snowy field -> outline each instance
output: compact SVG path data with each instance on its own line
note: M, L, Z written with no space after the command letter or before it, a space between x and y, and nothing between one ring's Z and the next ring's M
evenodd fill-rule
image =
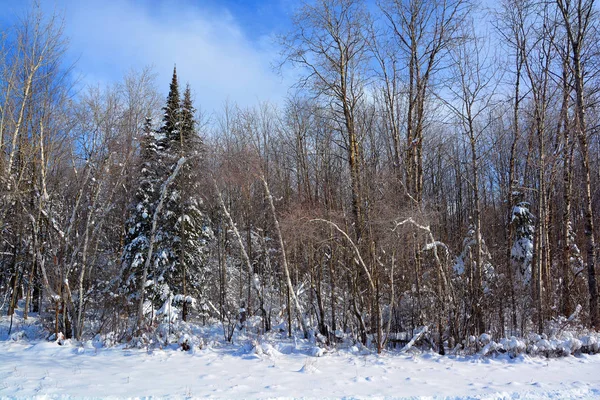
M249 346L206 347L191 353L172 349L151 351L117 348L95 348L91 341L82 346L41 341L33 343L9 340L0 342L0 398L146 398L151 397L196 398L450 398L482 399L505 398L529 399L548 398L567 399L600 398L600 356L585 356L556 359L529 358L480 360L474 359L459 359L428 354L418 356L391 354L381 356L353 354L347 351L327 354L317 358L294 351L293 344L281 345L280 351L268 344L261 345L259 352Z
M442 357L433 353L415 353L387 352L380 356L354 346L326 352L303 340L290 340L276 334L261 338L237 337L234 344L224 344L219 328L193 326L193 334L205 338L206 345L194 344L189 352L180 350L175 342L164 349L137 349L113 344L105 337L80 343L69 340L58 342L44 340L45 333L35 318L25 321L17 316L9 337L9 318L4 316L0 318L0 399L11 398L217 398L228 399L248 398L277 399L314 398L350 399L369 398L534 399L575 399L600 398L600 355L586 355L551 358L520 356L512 359L506 355L494 357Z

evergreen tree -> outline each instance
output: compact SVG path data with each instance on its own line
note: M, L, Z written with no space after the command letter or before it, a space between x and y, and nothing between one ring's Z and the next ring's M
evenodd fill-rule
M569 248L570 260L570 266L572 272L575 276L584 271L585 265L581 252L577 244L576 235L571 222L569 221L566 227L568 234L568 239L567 243Z
M199 138L196 131L196 123L194 115L196 110L195 109L192 102L190 85L188 83L185 90L183 100L181 106L181 135L183 139L183 142L192 142L196 143Z
M158 196L157 189L160 184L161 172L159 168L160 152L162 151L160 143L151 127L152 121L147 117L141 139L139 184L126 226L126 232L125 245L122 257L122 266L120 288L121 293L126 295L130 301L137 297L141 278L140 271L144 264L148 249L152 218Z
M177 76L174 70L161 127L157 132L151 130L151 121L147 120L142 139L140 181L129 221L126 243L123 255L123 266L121 280L121 291L131 299L144 288L144 298L149 300L156 309L173 300L183 303L183 319L187 319L188 305L199 301L204 304L203 294L206 290L208 242L213 234L203 210L199 184L200 179L202 142L196 129L195 115L189 84L180 105ZM161 185L167 180L182 157L187 158L172 185L167 188L164 206L160 212L154 245L155 251L148 270L146 282L140 282L142 269L148 252L152 220L157 204Z
M188 157L188 162L184 166L177 184L182 195L182 200L180 204L180 212L177 224L181 239L178 245L179 261L179 269L181 274L181 293L187 297L183 305L183 320L187 317L187 306L190 302L190 297L199 302L201 306L205 305L204 293L206 292L207 270L208 242L212 236L212 231L209 226L209 222L202 210L203 206L199 188L200 172L202 170L201 155L203 144L196 129L195 110L192 103L190 86L187 84L181 108L182 112L180 150L180 155Z
M461 253L456 259L453 269L457 275L462 275L466 273L471 274L476 268L480 268L482 288L486 294L491 290L491 284L496 276L495 268L492 264L492 258L483 238L482 241L482 265L477 267L476 256L476 232L475 227L471 224L466 236L463 240L463 247Z
M516 271L515 277L520 280L523 284L527 285L531 282L532 272L533 248L533 239L535 230L534 225L534 218L529 209L530 205L526 202L519 202L514 208L513 206L511 221L515 228L514 230L515 234L514 242L511 251L511 258Z
M179 294L175 284L178 280L178 250L180 238L177 221L181 212L181 191L180 176L168 190L165 205L159 220L159 226L156 238L156 259L153 264L155 271L152 288L152 298L157 306L166 301L175 294ZM182 117L177 74L175 67L173 74L164 110L162 125L159 131L164 148L161 159L161 164L164 174L162 181L166 180L175 167L180 157L181 139L180 130Z
M177 76L174 70L162 126L160 131L164 138L165 149L161 159L167 177L181 157L185 157L186 161L174 183L170 188L160 220L160 228L157 238L157 259L155 263L155 275L153 289L155 303L170 301L171 298L183 303L183 320L187 319L188 305L202 299L207 274L205 270L208 241L212 235L208 222L202 210L202 202L199 189L200 170L201 166L200 157L202 143L197 132L190 87L186 87L181 105L175 106L175 102L179 100Z
M166 159L171 160L174 164L180 157L186 157L187 160L173 186L165 207L165 212L162 220L164 229L161 246L164 261L163 286L168 285L169 291L175 295L175 300L179 300L183 303L182 318L187 320L188 304L197 302L204 303L202 298L207 274L205 269L207 254L207 243L212 234L202 209L202 201L199 195L199 183L201 166L200 157L202 143L196 129L196 122L194 116L195 111L192 102L189 84L186 88L180 110L180 120L178 124L177 135L170 135Z
M174 68L173 74L163 116L162 126L154 133L148 120L142 137L141 164L141 177L129 223L128 234L123 256L121 291L128 294L128 299L132 298L132 293L139 295L139 278L141 269L144 264L149 244L149 235L151 228L151 222L159 195L160 186L169 177L179 158L174 145L180 139L179 128L181 121L181 107L176 69ZM161 214L155 238L155 249L151 266L144 284L145 298L151 301L154 307L159 307L172 293L170 283L177 264L177 243L179 239L176 229L178 213L179 192L174 184L169 190L166 206Z
M174 67L172 79L165 107L163 107L164 114L163 115L163 124L160 131L165 137L167 143L179 142L181 118L181 109L177 74L176 67Z

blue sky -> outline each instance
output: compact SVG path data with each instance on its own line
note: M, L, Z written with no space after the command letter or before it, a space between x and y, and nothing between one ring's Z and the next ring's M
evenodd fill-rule
M291 0L222 0L42 0L41 4L47 14L55 10L64 15L66 35L70 41L68 58L75 61L75 73L81 75L83 84L108 84L119 80L129 70L152 65L157 75L160 89L166 93L174 64L176 64L181 83L189 82L195 94L196 105L209 112L220 109L227 100L245 106L266 100L278 103L282 100L291 84L289 77L278 75L271 67L278 59L278 51L274 36L288 29L295 2ZM27 9L29 1L0 0L0 22L4 28Z

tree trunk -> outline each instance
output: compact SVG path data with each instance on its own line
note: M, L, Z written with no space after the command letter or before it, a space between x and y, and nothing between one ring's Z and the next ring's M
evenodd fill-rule
M262 174L260 178L263 185L275 226L275 232L280 249L282 265L284 269L285 279L291 298L294 302L295 307L298 313L298 317L300 320L305 339L309 336L308 326L304 312L299 302L291 281L290 272L285 251L285 247L274 204L273 199L266 180Z

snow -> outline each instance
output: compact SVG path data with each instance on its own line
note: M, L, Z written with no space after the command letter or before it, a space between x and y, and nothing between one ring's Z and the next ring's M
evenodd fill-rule
M423 248L423 250L427 251L432 250L436 247L440 247L448 251L448 249L445 243L439 241L435 241L431 243L427 243Z
M600 396L600 356L571 357L551 360L522 358L511 360L506 358L494 360L460 359L429 354L418 356L392 354L361 356L340 352L320 358L308 357L303 354L283 354L272 347L264 347L250 355L236 352L236 346L208 347L193 354L175 350L156 350L149 352L139 349L97 348L90 341L83 346L60 346L53 342L26 343L8 341L0 343L0 397L123 397L298 398L361 398L375 396L382 398L421 396L464 398L589 398Z
M573 355L580 346L598 346L597 334L564 340L547 339L545 335L530 335L528 342L553 354L559 350L567 356L554 358L530 357L522 354L526 344L523 340L512 337L496 344L488 333L470 339L485 346L475 356L443 356L430 352L420 352L413 348L405 351L388 351L378 355L359 345L342 348L322 348L309 341L295 337L290 339L277 332L252 337L236 330L233 344L224 342L222 329L217 325L202 327L189 324L178 340L161 348L133 347L118 343L118 339L112 333L81 342L58 337L46 340L47 333L34 315L28 321L16 314L11 334L7 335L10 317L0 316L0 399L19 398L209 398L217 399L246 398L291 399L299 398L360 399L367 398L390 399L401 398L502 399L583 399L600 398L600 355ZM495 348L505 348L509 353L497 354ZM424 326L415 336L427 330Z
M512 221L516 220L514 219L520 216L524 216L528 214L529 213L529 209L526 207L519 205L513 207L513 213L511 221Z
M464 274L465 270L465 266L464 261L461 257L458 257L455 261L455 265L454 263L453 268L454 270L457 275L461 275Z
M128 349L123 347L104 348L100 342L89 341L80 346L65 340L63 347L54 342L38 341L30 342L9 340L0 342L0 398L27 398L36 396L44 398L75 398L106 397L129 398L151 397L268 398L405 398L426 397L478 399L483 398L515 398L530 399L547 398L576 399L600 397L600 356L586 356L551 359L520 357L513 359L505 357L495 359L477 358L442 357L432 353L420 355L389 353L379 356L354 354L349 350L326 353L317 359L288 346L268 344L224 345L213 343L192 353L170 348L165 350Z

